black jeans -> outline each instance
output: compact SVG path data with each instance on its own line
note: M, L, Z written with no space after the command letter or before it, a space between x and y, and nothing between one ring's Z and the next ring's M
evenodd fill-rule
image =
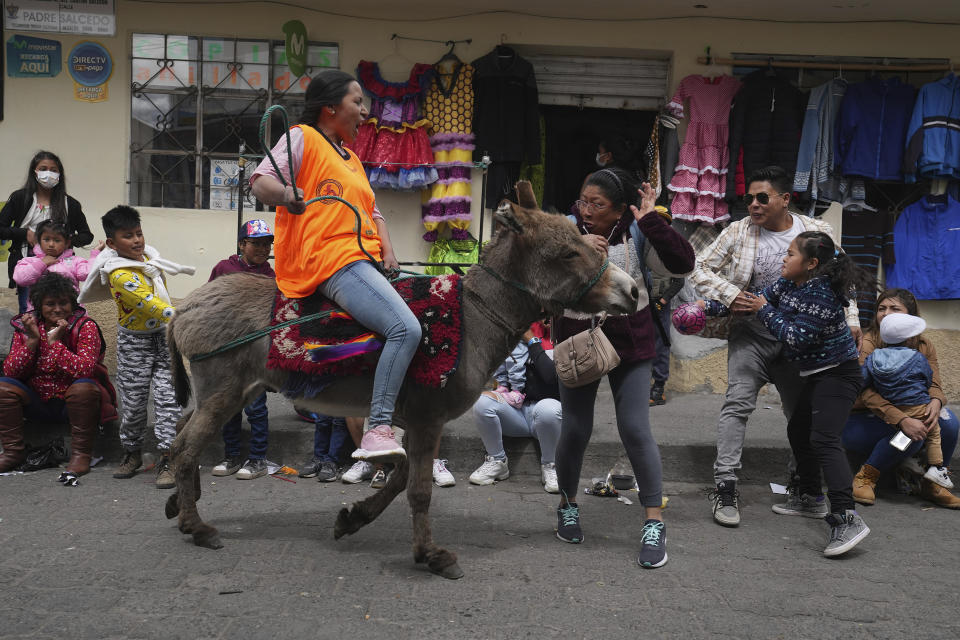
M821 494L820 477L821 469L827 485L832 514L855 508L852 493L852 474L841 441L841 435L853 404L859 393L862 383L860 366L856 360L850 360L830 369L803 377L803 385L794 411L788 425L788 437L796 460L801 492L813 495Z

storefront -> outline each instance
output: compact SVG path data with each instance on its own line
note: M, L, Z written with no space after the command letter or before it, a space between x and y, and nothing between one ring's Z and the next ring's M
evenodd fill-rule
M536 71L547 161L543 177L546 200L562 211L592 162L598 133L615 127L637 139L648 138L653 119L687 75L744 74L728 65L698 63L707 50L726 58L737 52L773 57L799 56L806 60L895 59L946 61L958 59L956 14L952 1L925 3L924 15L890 2L874 2L872 12L897 21L856 23L863 9L835 7L833 2L803 3L802 7L770 9L765 2L741 3L727 16L717 7L644 8L638 3L615 3L598 9L571 2L535 2L522 13L480 11L464 2L426 3L423 16L404 15L399 3L373 2L356 9L325 3L270 3L141 2L117 1L80 3L4 2L3 113L0 129L0 190L5 194L21 186L28 160L36 149L50 148L64 159L70 193L81 201L93 228L102 212L119 202L140 208L148 241L173 260L198 266L197 277L174 280L171 293L181 296L202 283L213 264L233 251L237 220L234 190L240 141L256 154L257 123L266 104L287 104L294 113L307 79L292 72L285 56L285 23L299 19L306 27L307 72L330 66L354 72L362 60L374 62L384 83L406 83L415 63L437 63L456 40L455 54L463 62L475 61L503 44L529 61ZM381 189L376 194L401 260L426 261L432 247L424 237L422 193ZM933 329L960 330L957 301L923 301L922 311ZM483 171L469 170L470 232L478 237ZM792 69L791 82L807 92L827 73ZM902 78L918 88L944 72ZM69 4L55 29L53 15L35 11ZM33 27L47 19L46 32L24 28L29 9ZM956 339L943 346L949 356L960 355ZM530 117L518 104L515 118ZM28 45L37 56L22 55Z

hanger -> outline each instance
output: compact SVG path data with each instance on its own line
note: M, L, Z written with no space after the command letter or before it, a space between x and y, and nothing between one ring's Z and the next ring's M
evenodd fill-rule
M448 61L452 61L455 63L462 63L461 59L457 56L455 52L456 42L451 40L444 43L450 46L448 51L434 64L439 65L444 62Z
M772 77L777 75L775 70L773 66L773 57L768 58L768 63L766 72L766 76Z
M513 58L516 55L514 50L510 47L504 44L500 44L495 47L495 50L498 58L505 59Z
M405 66L405 71L409 72L415 63L400 52L399 45L399 40L395 33L394 37L390 38L394 41L393 51L377 61L377 63L379 68L383 73L386 62L395 60L399 63L402 62Z
M842 69L842 63L838 63L838 73L835 79L844 80Z

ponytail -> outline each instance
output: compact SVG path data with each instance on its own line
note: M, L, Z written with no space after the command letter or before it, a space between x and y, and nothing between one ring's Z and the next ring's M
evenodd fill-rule
M847 307L857 291L873 293L876 288L876 279L865 270L857 265L841 248L837 247L829 235L819 231L806 231L797 236L798 247L805 258L818 260L818 264L811 274L812 277L824 277L829 281L831 288L843 306Z

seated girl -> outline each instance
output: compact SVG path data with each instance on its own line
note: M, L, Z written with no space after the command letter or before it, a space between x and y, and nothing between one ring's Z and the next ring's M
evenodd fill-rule
M15 329L10 352L3 364L3 375L0 379L0 443L4 447L0 459L0 473L17 468L25 460L24 419L48 422L69 422L71 430L71 456L67 468L68 473L79 475L88 473L95 435L103 416L115 415L115 400L110 397L111 385L101 365L104 349L102 335L98 326L77 303L77 293L72 282L60 274L43 274L31 288L29 298L35 310L16 317L12 322Z

